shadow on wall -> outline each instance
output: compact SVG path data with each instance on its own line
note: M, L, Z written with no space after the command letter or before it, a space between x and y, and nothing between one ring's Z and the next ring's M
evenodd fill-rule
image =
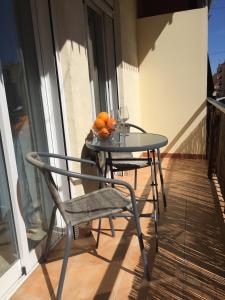
M175 151L177 153L185 154L189 153L194 154L205 154L206 152L205 146L206 132L206 117L204 117L196 127L189 135L181 144Z
M115 16L115 22L119 22L121 35L115 38L120 49L117 51L121 54L117 58L117 66L119 66L122 62L131 66L138 67L141 63L148 52L155 49L157 40L166 25L172 23L172 14L167 14L159 18L155 18L154 32L153 30L143 45L141 45L141 50L137 58L132 52L137 52L136 44L137 46L136 23L136 6L135 1L127 1L123 0L118 2L114 9L121 13L119 17ZM74 41L79 47L87 48L86 33L85 16L84 14L85 10L84 5L82 0L73 1L71 0L55 0L51 5L51 9L53 17L58 22L54 22L55 30L57 34L57 44L59 52L63 48L67 41L71 41L71 51L73 51ZM139 20L140 22L144 22L145 18ZM115 29L115 34L119 35L118 31ZM148 26L145 30L151 30Z
M122 0L120 1L115 1L116 7L115 22L120 23L120 33L115 31L120 54L117 61L117 67L123 63L124 69L131 70L136 70L142 63L149 51L155 51L157 48L157 41L166 26L172 24L173 20L173 13L162 15L158 18L157 16L151 18L153 26L152 31L147 24L149 17L136 20L136 14L135 1L127 0ZM67 47L72 48L68 51L73 51L73 47L84 48L86 52L87 42L85 19L85 8L82 0L72 1L74 0L67 0L63 1L59 0L52 2L52 10L53 18L58 21L54 23L55 27L58 48L59 52L64 47L67 41ZM182 145L176 150L183 151L194 148L194 142L192 141L193 135L198 142L197 149L195 146L195 151L205 148L201 143L203 139L197 138L197 131L199 136L203 137L203 123L200 123L198 127ZM169 152L176 144L198 116L205 106L204 102L170 143L165 152ZM139 34L138 30L146 30L145 39L137 42ZM137 23L147 26L137 26L137 33L136 30ZM120 15L118 18L117 14L117 10ZM138 54L137 51L137 43L138 45Z
M144 30L150 31L151 30L151 34L146 34L145 37L146 37L144 40L138 41L138 51L139 67L150 50L153 51L156 49L157 45L157 40L159 37L161 33L167 25L168 24L172 24L173 20L173 14L164 14L166 15L161 15L160 18L158 16L154 17L151 17L153 21L152 23L154 26L154 30L153 30L146 25ZM148 18L137 19L139 23L145 24ZM137 34L138 38L139 34ZM126 62L126 58L124 58L125 60ZM142 29L143 31L143 26Z
M205 117L198 125L185 140L178 148L175 152L180 153L192 153L194 154L205 153L205 136L206 132L205 125ZM178 133L165 149L164 153L169 153L171 149L172 149L189 128L192 124L198 117L203 110L205 109L206 105L206 101L203 101L203 102L200 106L187 122ZM201 150L204 152L197 152Z
M85 194L92 192L99 189L99 183L97 182L84 179L82 180L74 179L70 178L70 180L74 187L82 185L83 189ZM96 166L86 163L81 163L81 165L80 170L82 174L90 175L94 176L98 176L98 170ZM84 144L82 148L81 157L83 159L84 159L92 161L96 161L96 153L92 150L88 148L87 147L85 143ZM86 141L87 139L91 139L93 135L92 131L90 131L85 140Z
M58 22L54 22L55 30L57 33L57 44L59 52L63 47L67 41L71 41L71 51L73 51L73 42L77 43L78 47L82 47L86 48L86 42L85 25L84 16L83 11L84 13L84 8L83 1L79 0L80 1L66 0L63 1L59 0L54 0L51 5L51 9L53 17Z
M89 193L93 191L98 190L99 186L98 182L87 180L82 180L82 184L84 191L85 194ZM96 161L96 155L94 151L88 148L87 147L85 143L84 143L81 154L81 158L93 161ZM84 163L82 163L81 166L81 173L84 174L96 176L98 175L98 171L96 167L95 166ZM90 131L85 140L89 139L93 137L93 135L92 131Z

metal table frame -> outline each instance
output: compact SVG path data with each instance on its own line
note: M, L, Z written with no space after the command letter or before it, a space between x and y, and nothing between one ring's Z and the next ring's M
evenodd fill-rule
M160 148L165 146L168 144L168 140L165 136L157 134L149 133L138 132L132 133L123 133L117 132L112 138L102 139L95 137L86 140L86 146L91 150L95 151L96 155L96 162L99 166L98 154L102 151L108 153L108 157L110 157L112 152L135 152L150 151L152 152L153 164L150 165L151 171L151 185L152 189L154 210L153 214L139 214L140 217L154 217L156 234L157 236L157 223L159 210L158 199L158 191L156 175L156 169L155 150L157 150L157 154L159 162L161 168ZM109 220L112 233L113 237L115 235L111 217ZM129 214L117 214L116 217L129 217ZM165 198L164 201L164 207L165 205ZM132 160L136 158L131 158ZM160 174L161 177L161 171Z

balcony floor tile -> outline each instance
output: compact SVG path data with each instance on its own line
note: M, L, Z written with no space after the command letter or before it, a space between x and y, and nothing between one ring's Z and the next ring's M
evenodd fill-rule
M160 207L159 234L160 232L159 253L155 253L154 229L153 222L146 218L141 220L147 252L150 263L151 281L149 282L143 279L143 270L137 240L135 233L133 222L123 218L114 219L116 234L115 238L111 237L108 220L104 219L99 249L95 248L97 222L93 222L93 229L90 235L74 242L68 265L63 293L63 299L72 299L85 300L94 299L98 300L111 299L121 300L128 299L183 299L187 300L204 299L225 299L225 237L224 216L221 212L215 186L207 179L207 162L203 160L179 159L163 159L163 169L166 186L168 206L165 210L161 202ZM39 265L27 280L16 292L11 299L16 300L37 300L54 299L59 277L64 239L50 253L47 263ZM146 168L138 171L138 188L136 192L138 197L142 198L147 196L151 198L149 180L149 170ZM144 211L152 210L152 204L141 202L140 206ZM123 179L133 183L133 172L127 172Z

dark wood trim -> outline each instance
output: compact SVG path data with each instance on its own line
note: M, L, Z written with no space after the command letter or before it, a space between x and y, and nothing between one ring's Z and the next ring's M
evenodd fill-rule
M200 8L206 6L206 1L204 0L171 0L167 1L163 0L151 0L153 1L147 0L138 0L137 2L138 18L142 18L145 17L158 15L162 14L178 12L179 11L183 11L187 10Z

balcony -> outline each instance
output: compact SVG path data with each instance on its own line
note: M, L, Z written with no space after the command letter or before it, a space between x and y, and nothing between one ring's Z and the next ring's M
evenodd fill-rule
M141 219L145 238L145 244L150 262L151 282L143 281L143 272L137 240L132 222L124 218L114 220L116 235L113 239L110 234L108 219L104 221L99 250L95 250L96 226L94 222L92 232L87 236L75 241L69 262L63 293L63 299L180 299L225 299L225 262L224 258L225 252L224 232L225 228L223 211L224 207L223 199L215 177L210 181L207 176L208 165L206 160L194 159L185 159L163 158L163 169L167 190L168 207L165 211L162 204L159 225L160 240L158 254L155 253L153 230L153 225L148 219ZM17 291L11 299L16 300L24 299L25 295L27 299L54 299L61 267L62 259L63 239L53 250L49 256L48 262L39 265L28 279ZM139 196L149 196L150 190L148 168L140 170L137 194ZM122 178L132 182L134 174L128 173ZM147 208L143 206L143 211Z
M5 100L0 120L0 132L4 139L2 157L6 156L7 169L4 187L9 183L15 217L9 224L16 227L16 237L20 246L17 264L17 273L13 278L14 263L0 281L0 285L5 290L0 295L10 295L12 299L55 299L61 267L65 240L61 237L64 225L59 217L56 222L58 243L53 247L45 264L41 260L52 207L49 199L38 197L38 205L29 199L33 211L40 213L37 219L41 234L27 226L31 215L19 192L19 172L35 186L36 182L22 167L27 149L27 130L20 142L25 147L18 147L10 125L10 120L17 120L14 115L10 117L7 105L7 99L16 114L21 106L15 103L15 99L23 103L25 98L27 110L24 124L17 122L13 128L21 130L23 124L31 126L31 142L51 152L80 157L83 152L85 139L92 126L94 118L98 111L125 105L129 106L129 121L143 127L146 131L165 135L170 143L163 150L163 171L165 179L168 206L165 210L161 202L159 226L159 253L155 253L154 223L146 218L141 219L146 249L150 263L151 282L143 280L143 269L133 223L129 219L117 218L113 220L116 231L115 237L111 236L108 219L104 220L99 248L96 250L97 223L93 222L92 226L81 229L79 239L74 241L68 266L62 299L225 299L225 260L224 169L224 115L211 101L206 117L208 9L204 1L174 0L168 6L161 0L156 2L129 0L80 0L76 1L32 1L32 17L29 9L27 14L17 5L22 26L18 31L27 43L22 43L21 68L14 66L4 67L4 80L0 82L0 89L5 79ZM150 197L149 169L139 170L137 198ZM79 195L85 192L80 181L70 189L67 181L58 184L65 200L69 193ZM35 23L33 42L26 30L31 19ZM133 183L133 172L127 172L122 179ZM37 58L36 71L31 59L31 52L26 49L32 49ZM153 209L151 204L140 202L141 209L148 211ZM11 35L3 30L5 39L11 46ZM1 239L5 259L9 251ZM220 87L221 83L215 82L218 96L222 91ZM218 76L222 78L222 68L219 64ZM6 24L6 28L16 32L15 28ZM46 128L46 146L42 140ZM12 182L8 175L16 173ZM24 24L25 16L29 16L29 22ZM10 204L10 196L4 201ZM26 183L22 188L28 192ZM10 15L14 21L14 11ZM22 1L29 6L29 1ZM12 242L16 241L11 234ZM30 47L31 42L36 44Z

